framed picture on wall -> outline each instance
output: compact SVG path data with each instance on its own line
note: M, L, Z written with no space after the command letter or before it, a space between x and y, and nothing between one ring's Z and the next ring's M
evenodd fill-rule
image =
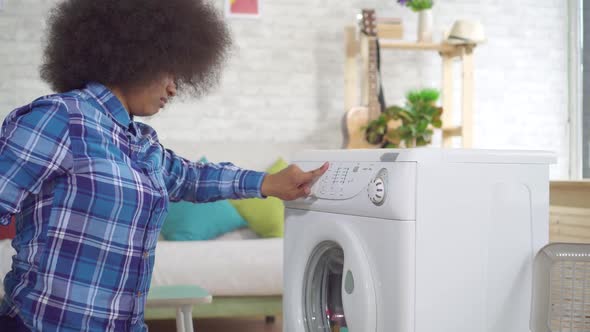
M225 13L226 17L235 17L256 18L260 17L261 5L261 0L225 0Z

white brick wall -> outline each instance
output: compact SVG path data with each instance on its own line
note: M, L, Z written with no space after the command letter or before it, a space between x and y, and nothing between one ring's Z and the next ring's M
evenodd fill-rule
M238 142L263 140L272 142L313 144L319 147L339 147L341 143L340 125L343 112L343 26L352 22L360 8L376 6L378 15L402 17L405 27L407 40L415 37L416 15L408 9L398 6L394 0L262 0L264 4L261 19L231 19L230 23L237 46L219 87L213 94L200 100L187 100L174 104L151 119L144 120L157 129L162 139L201 142ZM482 148L515 148L552 150L557 152L560 161L552 169L552 178L565 178L568 173L567 103L567 4L561 0L524 0L516 2L492 0L440 0L435 2L434 21L436 38L458 18L474 18L483 21L489 41L475 50L475 125L475 146ZM43 21L48 9L57 0L4 0L4 10L0 12L0 116L40 95L51 92L38 78ZM440 82L440 60L435 53L389 51L383 53L383 74L386 97L389 102L400 100L408 89L420 87L437 87ZM221 9L221 0L216 0Z

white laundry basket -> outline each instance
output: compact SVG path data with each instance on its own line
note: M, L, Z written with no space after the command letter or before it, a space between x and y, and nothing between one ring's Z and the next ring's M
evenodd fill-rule
M555 243L547 245L540 250L535 258L534 265L532 306L530 327L532 332L590 332L590 244Z

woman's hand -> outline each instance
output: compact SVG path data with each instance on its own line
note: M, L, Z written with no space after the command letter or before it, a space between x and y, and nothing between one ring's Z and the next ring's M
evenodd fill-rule
M307 172L303 172L297 165L291 165L276 174L270 174L265 177L263 181L261 191L264 196L274 196L284 200L292 200L309 195L310 193L312 184L329 169L329 165L326 161L320 168Z

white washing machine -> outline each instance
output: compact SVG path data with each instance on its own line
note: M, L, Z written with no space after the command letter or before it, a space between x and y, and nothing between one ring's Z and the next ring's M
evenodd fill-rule
M337 331L364 332L518 332L529 331L532 261L535 253L548 242L549 164L554 162L554 155L548 152L444 149L402 149L305 151L296 157L294 163L305 170L312 170L328 160L331 168L313 185L311 197L286 203L286 226L284 244L283 332Z

